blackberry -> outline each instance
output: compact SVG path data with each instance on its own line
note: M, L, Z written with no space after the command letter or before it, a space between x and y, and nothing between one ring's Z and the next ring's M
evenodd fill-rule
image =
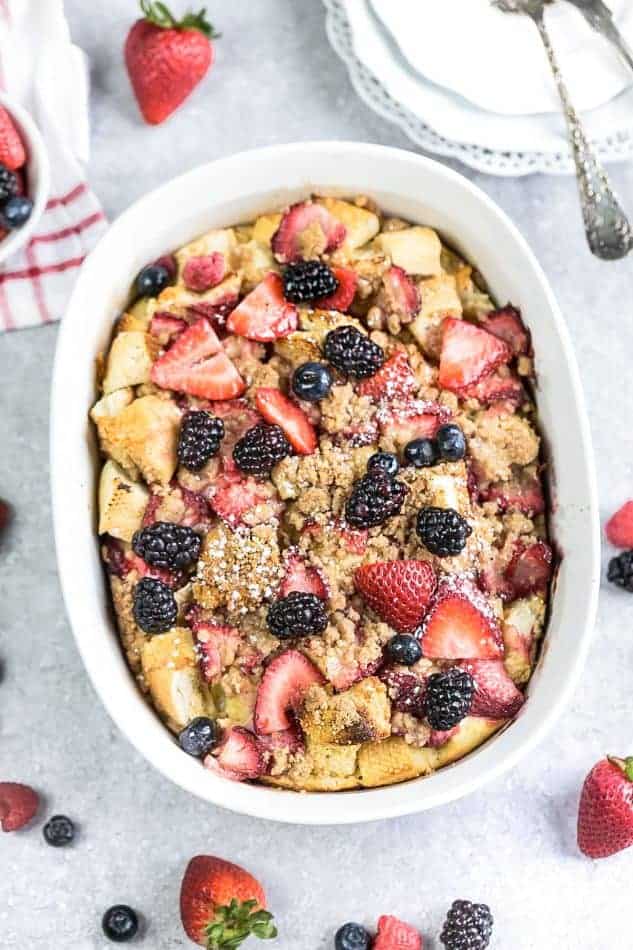
M359 924L354 922L348 922L338 929L335 936L335 950L369 950L371 943L371 938L366 929Z
M427 707L426 712L428 721L432 728L441 731L452 729L469 713L475 688L474 680L466 670L454 667L442 672L433 674L427 679L426 700Z
M457 461L463 459L466 453L466 441L463 432L459 426L455 424L450 423L441 426L438 430L436 436L437 445L442 458L448 461Z
M440 936L440 940L447 950L484 950L488 947L493 925L493 918L489 908L486 904L474 904L469 901L458 900L453 902L448 914Z
M434 439L426 438L418 438L411 441L405 446L404 453L405 460L410 464L417 468L434 466L439 460L439 451L437 443Z
M321 598L312 593L293 591L286 596L274 602L268 612L267 621L270 632L279 639L290 639L319 634L324 631L328 623L328 615L325 601Z
M54 847L63 847L71 843L75 836L75 826L71 819L63 815L55 815L43 826L43 835L47 843Z
M358 379L364 379L372 376L382 367L385 357L382 348L353 326L345 325L330 331L325 338L324 353L328 361L340 372Z
M633 591L633 550L627 550L612 558L609 562L607 576L608 580L617 586L632 593Z
M102 919L102 928L105 935L108 939L114 942L126 942L134 937L138 931L139 926L139 922L137 914L133 909L127 905L114 905L105 912Z
M178 740L181 748L188 754L195 757L201 757L207 754L218 743L220 736L220 730L216 722L209 718L200 716L193 719L188 724L178 735Z
M136 532L132 540L132 546L135 553L150 565L171 570L180 570L196 561L199 555L201 543L201 538L192 528L167 522L158 521L151 525Z
M136 623L143 631L153 634L165 632L174 625L177 615L177 605L172 590L164 583L157 579L145 577L135 586L133 598L133 613Z
M270 473L271 469L291 452L291 447L282 429L277 425L271 425L259 423L247 431L243 437L237 442L233 450L233 459L236 465L244 472L255 475L265 475Z
M224 424L222 420L203 410L187 412L182 421L180 431L178 447L178 457L181 464L190 471L199 471L218 451L225 432Z
M166 288L171 281L171 276L167 267L159 263L153 263L143 268L139 273L136 278L134 287L137 297L156 297Z
M399 463L397 458L394 454L386 452L377 452L368 459L367 466L367 471L372 472L376 470L381 470L393 478L399 472Z
M292 378L292 390L299 399L314 402L324 399L330 392L333 382L333 375L330 367L323 363L315 362L306 362L296 369Z
M284 297L291 302L302 303L329 296L338 290L339 282L330 268L325 264L317 260L308 260L294 263L287 266L283 273Z
M468 522L452 508L442 508L430 506L420 509L417 516L416 529L418 536L429 551L439 557L456 556L462 551L468 538L472 533L472 528Z
M18 179L15 173L0 162L0 205L5 203L9 199L16 195L18 191Z
M387 644L385 650L386 656L389 662L400 665L411 666L421 659L422 655L422 650L419 640L414 636L406 634L398 634L391 639Z
M352 527L364 529L377 526L382 524L391 517L399 513L408 490L407 486L403 483L393 479L385 471L375 470L365 475L355 484L346 504L345 511L346 520Z

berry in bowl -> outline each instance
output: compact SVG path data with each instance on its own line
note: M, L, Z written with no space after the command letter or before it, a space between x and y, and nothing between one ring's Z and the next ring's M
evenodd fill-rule
M48 163L45 148L40 135L30 116L19 106L0 93L0 263L14 253L28 241L44 209L49 189Z
M151 196L121 219L118 243L106 241L101 263L116 250L116 279L103 280L97 332L79 321L82 284L71 308L75 352L100 352L97 401L85 367L74 379L90 403L99 455L97 529L115 614L113 628L93 557L89 576L76 552L89 542L76 503L69 505L68 465L60 462L80 419L58 414L71 352L62 339L53 394L53 459L57 541L66 596L76 630L96 610L108 633L78 643L111 713L146 754L185 788L237 810L290 821L354 821L419 810L462 794L506 768L540 736L571 689L581 663L596 590L595 504L584 415L564 332L536 264L512 227L476 189L438 165L398 151L328 143L268 150L208 166ZM155 238L147 260L139 260L134 230L145 214L163 223L165 199L177 223ZM225 170L233 184L213 213L177 214L184 196L211 192ZM534 365L548 382L552 364L567 386L554 390L535 385ZM489 245L501 242L513 264L508 273ZM84 461L70 479L76 489L94 470ZM560 440L576 477L569 482L561 465ZM554 540L564 554L554 586ZM238 180L247 169L252 193L243 197ZM570 593L569 568L585 580ZM73 542L72 582L68 573L69 528ZM585 545L569 544L581 530ZM480 240L487 227L497 240Z

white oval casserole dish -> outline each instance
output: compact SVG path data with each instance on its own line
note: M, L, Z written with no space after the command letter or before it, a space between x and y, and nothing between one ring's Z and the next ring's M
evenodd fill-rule
M359 822L418 812L461 797L511 768L549 730L569 699L581 672L593 628L599 582L599 526L590 436L578 374L568 332L544 274L516 227L482 191L443 165L410 152L359 143L325 142L276 146L240 154L196 168L140 199L115 221L85 263L60 330L51 397L51 454L53 509L60 580L71 625L91 680L115 723L151 763L180 786L210 802L249 815L292 823L331 824ZM206 770L182 752L136 686L119 645L96 535L97 447L87 414L95 398L95 358L108 345L114 320L126 302L132 280L142 265L213 227L231 226L315 193L341 195L367 194L389 213L433 227L483 273L494 298L520 307L533 336L538 380L538 409L552 471L552 535L562 556L543 653L529 687L529 699L514 723L463 759L433 775L384 788L305 794L228 781Z

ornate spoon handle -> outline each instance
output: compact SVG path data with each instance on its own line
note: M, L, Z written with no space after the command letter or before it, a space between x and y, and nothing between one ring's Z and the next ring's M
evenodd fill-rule
M579 117L571 102L544 20L542 9L532 15L547 53L563 106L575 163L586 236L592 253L601 259L612 260L624 257L633 248L633 230L614 193L607 174L589 144Z

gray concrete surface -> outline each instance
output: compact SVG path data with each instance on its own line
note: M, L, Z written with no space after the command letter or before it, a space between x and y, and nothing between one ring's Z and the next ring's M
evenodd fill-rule
M153 771L113 727L87 679L67 625L56 576L49 503L47 447L49 383L57 330L52 327L0 336L0 494L15 505L15 520L0 550L0 778L31 782L46 796L46 813L65 812L77 820L81 832L74 847L61 852L44 846L39 825L20 834L0 836L0 946L12 950L89 950L109 946L98 931L101 911L113 902L129 901L147 916L143 946L157 950L189 946L179 923L177 900L181 871L191 854L211 851L247 865L265 884L279 921L281 950L328 949L337 924L352 917L371 924L382 911L399 914L420 926L432 950L441 950L437 937L447 905L458 896L489 902L497 919L492 947L519 950L626 950L632 946L628 919L633 851L594 865L575 851L574 830L578 791L585 772L604 752L632 753L631 715L633 598L604 587L593 648L576 698L546 742L506 778L451 806L417 817L342 829L289 827L235 816L193 799ZM406 138L361 105L325 38L323 9L317 0L239 0L210 6L221 32L215 68L191 102L165 126L151 129L140 122L122 66L121 47L135 4L121 0L100 4L66 0L73 34L90 56L92 70L93 150L91 177L109 215L116 215L140 194L201 161L256 145L310 138L349 138L410 147ZM631 365L633 358L633 261L605 265L591 258L583 242L573 180L538 177L511 182L467 173L513 217L535 249L555 288L572 332L589 401L604 516L633 492ZM633 166L612 169L619 191L633 212Z

